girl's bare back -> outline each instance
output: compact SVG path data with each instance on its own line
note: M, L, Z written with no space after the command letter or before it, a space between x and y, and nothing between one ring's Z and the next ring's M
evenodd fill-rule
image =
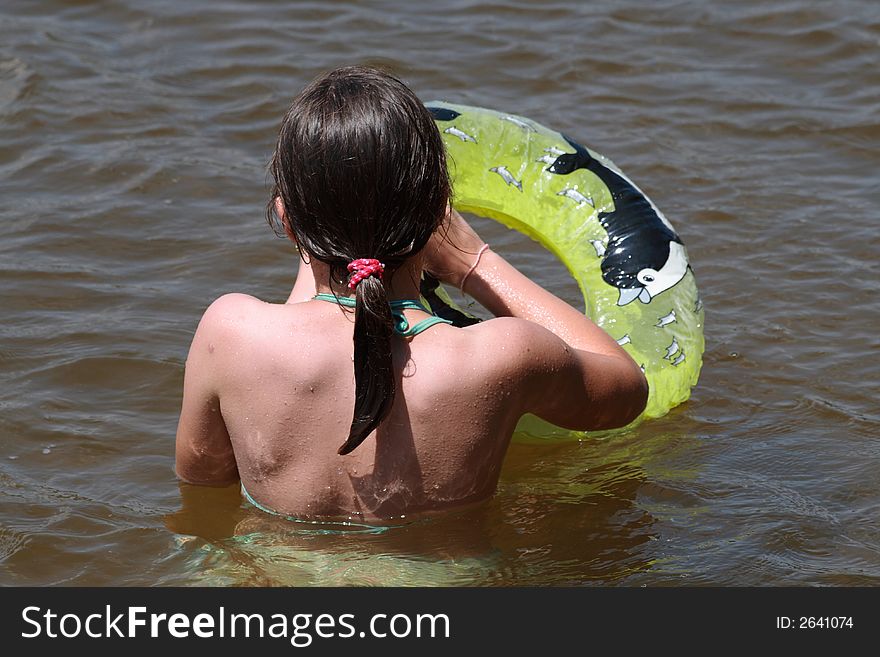
M320 301L291 304L269 304L244 295L228 295L217 301L206 315L207 333L214 333L204 346L208 371L221 400L222 414L234 452L242 484L254 499L277 512L297 517L386 519L484 500L493 493L508 441L519 416L508 364L502 359L507 349L496 348L503 338L490 322L463 329L439 324L410 339L394 338L394 372L398 390L390 416L359 449L342 458L336 452L348 431L354 406L354 374L352 366L352 317L340 308ZM412 324L425 316L420 311L411 311Z

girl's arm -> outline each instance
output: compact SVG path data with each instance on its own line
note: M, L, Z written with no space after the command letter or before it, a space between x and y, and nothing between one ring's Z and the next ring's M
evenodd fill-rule
M220 401L215 385L216 365L215 345L223 344L227 337L224 333L226 318L241 302L239 298L245 295L225 295L214 302L206 311L196 331L186 362L182 406L176 436L176 471L179 478L187 483L214 486L226 486L238 481L239 475L233 447L221 412Z
M510 341L524 347L516 354L525 388L525 409L555 423L576 429L611 428L629 423L644 409L647 399L647 382L639 367L614 339L587 317L525 276L498 254L484 248L485 244L457 212L451 209L446 226L431 240L426 253L426 268L443 281L460 287L496 316L526 320L528 324L507 321L502 327Z

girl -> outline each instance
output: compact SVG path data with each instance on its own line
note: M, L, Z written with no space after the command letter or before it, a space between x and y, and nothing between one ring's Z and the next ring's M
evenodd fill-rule
M354 519L377 522L479 502L492 496L512 432L522 414L532 413L556 425L581 431L625 426L645 408L648 384L639 368L614 340L578 311L535 284L489 248L449 204L450 188L443 145L430 113L401 81L381 71L350 66L318 78L301 92L285 115L270 167L275 181L267 214L299 248L302 264L289 300L275 305L241 294L227 294L209 306L198 327L187 359L182 410L177 433L176 466L180 479L193 484L224 486L240 481L246 498L264 511L302 519ZM497 318L460 329L431 314L419 301L419 281L425 271L471 295Z

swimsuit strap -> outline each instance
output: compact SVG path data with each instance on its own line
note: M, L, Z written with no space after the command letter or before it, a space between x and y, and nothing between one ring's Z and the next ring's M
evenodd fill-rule
M281 514L269 508L262 505L253 498L247 490L242 481L241 486L241 490L248 502L261 511L265 512L265 513L277 516L286 517Z
M412 337L437 324L453 324L450 320L435 316L419 300L390 300L391 313L394 319L394 332L403 337ZM355 299L350 297L338 297L332 294L320 293L315 295L312 299L333 303L351 308L357 305ZM411 326L403 313L404 309L411 309L420 310L432 316Z
M330 520L326 521L318 520L307 520L280 513L257 502L247 490L242 482L240 482L241 492L250 504L259 510L267 514L281 518L285 520L305 525L310 525L314 526L316 531L323 533L336 533L331 527L338 526L344 527L348 532L353 528L358 531L366 531L370 533L381 533L388 530L391 526L373 525L353 521L337 520Z
M403 337L412 337L437 324L451 324L451 321L436 316L426 307L420 301L410 300L393 300L388 303L390 303L392 315L395 321L394 331ZM411 326L403 313L405 309L421 310L431 316Z

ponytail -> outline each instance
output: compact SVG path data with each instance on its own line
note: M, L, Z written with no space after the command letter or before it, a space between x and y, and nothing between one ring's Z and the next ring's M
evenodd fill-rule
M393 320L386 290L381 280L375 276L368 276L357 282L355 288L354 364L355 380L355 402L353 418L348 438L337 452L342 455L348 454L362 443L389 413L395 397L395 385L392 361L392 346Z
M450 189L443 141L430 113L406 85L389 73L366 67L344 67L318 77L295 98L283 120L270 168L274 181L266 216L274 227L276 220L304 254L330 266L331 280L342 282L347 265L355 300L354 354L355 390L354 412L348 438L338 451L345 455L357 447L388 415L394 402L396 377L392 363L393 318L380 271L372 269L381 261L388 267L386 283L407 259L422 250L445 215ZM278 197L285 212L275 212Z

